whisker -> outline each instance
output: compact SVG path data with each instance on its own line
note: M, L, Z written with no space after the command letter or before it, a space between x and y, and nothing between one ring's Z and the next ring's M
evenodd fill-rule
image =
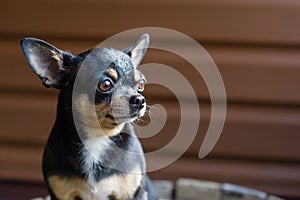
M144 123L148 123L146 121L141 118L136 118L138 119L135 119L133 123L137 124L138 123L143 122Z
M155 117L153 112L152 112L149 110L147 110L146 113L150 118L153 117Z

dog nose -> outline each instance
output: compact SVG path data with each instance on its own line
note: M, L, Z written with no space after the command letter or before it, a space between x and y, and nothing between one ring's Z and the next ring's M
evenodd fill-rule
M133 97L132 95L129 101L130 106L135 109L142 109L144 107L145 99L142 95L134 95Z

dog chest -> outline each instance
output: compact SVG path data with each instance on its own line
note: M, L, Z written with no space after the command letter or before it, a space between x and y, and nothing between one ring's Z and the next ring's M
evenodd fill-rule
M112 200L110 199L124 200L131 199L134 195L136 191L141 184L142 178L142 173L136 173L136 168L135 171L130 173L123 174L117 175L115 174L108 177L102 179L98 182L92 185L85 180L80 178L65 178L55 175L48 178L49 183L54 193L58 199L65 200L75 200L79 199L96 200Z

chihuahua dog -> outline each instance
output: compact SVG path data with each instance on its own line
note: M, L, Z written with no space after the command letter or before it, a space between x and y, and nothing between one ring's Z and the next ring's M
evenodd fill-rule
M43 157L43 174L52 200L120 200L135 199L139 200L156 199L151 183L146 174L144 154L139 141L135 135L132 123L144 115L146 110L146 103L142 93L146 80L143 74L137 69L149 45L149 36L145 33L134 45L122 51L111 48L101 48L97 47L76 55L59 49L41 40L33 38L26 38L21 41L22 50L29 65L42 81L44 86L59 89L59 93L56 120L48 140Z

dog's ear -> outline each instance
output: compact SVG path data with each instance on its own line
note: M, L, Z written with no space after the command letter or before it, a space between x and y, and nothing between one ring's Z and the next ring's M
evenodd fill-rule
M23 52L28 63L32 69L35 74L37 74L42 81L45 87L51 87L60 89L66 85L69 78L69 76L71 68L67 66L65 62L69 62L73 56L72 54L60 50L46 42L38 39L32 38L26 38L21 40L21 44Z
M124 50L124 52L130 56L136 67L139 65L145 54L149 45L150 39L148 34L143 34L135 44Z

